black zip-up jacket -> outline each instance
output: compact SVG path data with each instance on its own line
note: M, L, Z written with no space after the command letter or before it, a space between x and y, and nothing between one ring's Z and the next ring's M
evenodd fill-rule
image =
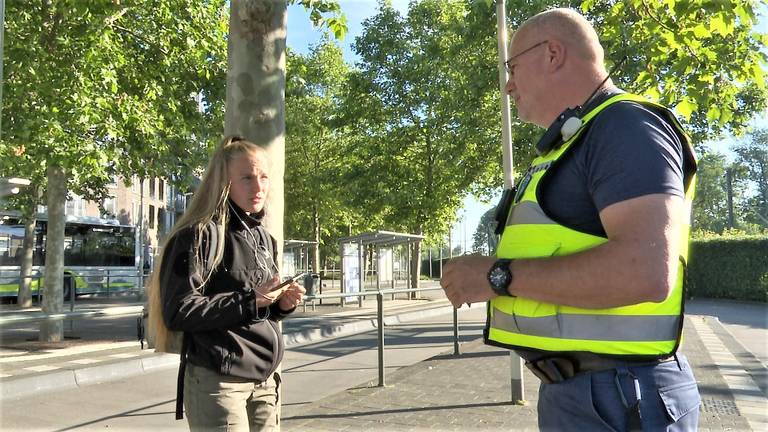
M169 330L186 332L188 342L187 361L222 374L263 382L274 372L282 358L284 349L283 340L277 322L293 311L281 311L276 302L267 308L256 308L254 289L272 278L255 265L254 246L262 247L271 252L275 261L275 241L261 224L263 212L251 217L232 203L224 239L224 256L208 282L202 287L202 271L195 266L193 247L196 230L191 227L183 229L167 242L161 270L161 286L164 321ZM202 257L207 257L208 244L204 237ZM254 237L259 244L254 245Z

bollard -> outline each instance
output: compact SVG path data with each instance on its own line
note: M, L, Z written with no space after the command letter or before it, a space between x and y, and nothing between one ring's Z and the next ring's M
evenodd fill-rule
M384 387L385 383L384 368L385 368L384 359L384 330L383 307L383 294L379 291L376 296L377 298L377 315L378 337L378 347L379 379L378 387Z
M65 273L64 278L69 281L70 291L70 312L73 312L75 308L76 286L71 273ZM69 328L70 332L74 332L74 319L70 319L69 322L70 323Z
M523 390L524 385L523 378L522 362L520 357L513 351L510 351L510 358L511 372L510 376L511 380L511 399L512 403L519 405L525 404Z
M453 310L453 323L454 345L454 356L460 355L459 342L459 338L458 315L458 311L455 307Z

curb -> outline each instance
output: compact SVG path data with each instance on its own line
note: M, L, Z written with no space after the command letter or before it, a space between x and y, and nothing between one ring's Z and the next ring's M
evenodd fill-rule
M111 363L77 369L60 371L5 380L0 387L0 400L15 399L34 395L39 393L70 389L86 385L99 383L164 369L177 365L179 361L179 355L158 353L145 358L119 361Z
M141 374L177 367L179 363L179 354L152 353L143 358L118 361L75 369L5 379L0 386L0 400L18 399L44 392L63 390L125 378ZM377 328L376 318L353 321L345 324L320 326L309 331L284 332L285 349L370 331ZM428 308L409 311L384 317L384 325L394 325L409 320L437 316L452 312L453 307L449 305L435 305Z

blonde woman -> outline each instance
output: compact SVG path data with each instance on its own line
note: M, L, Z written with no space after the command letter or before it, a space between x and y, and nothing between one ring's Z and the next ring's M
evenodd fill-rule
M216 149L190 206L171 231L157 268L150 281L150 326L156 337L156 348L161 351L167 350L172 338L169 331L184 332L177 395L177 418L181 418L182 400L191 430L279 430L279 375L275 372L283 356L283 340L277 322L293 311L302 299L305 289L294 282L279 288L279 275L276 263L276 242L262 225L269 188L269 163L265 149L237 137L228 137Z

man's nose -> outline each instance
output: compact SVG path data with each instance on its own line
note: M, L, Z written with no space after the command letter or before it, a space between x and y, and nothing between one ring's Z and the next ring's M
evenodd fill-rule
M507 94L511 94L516 88L513 77L511 76L510 76L507 81L505 86L505 90Z

